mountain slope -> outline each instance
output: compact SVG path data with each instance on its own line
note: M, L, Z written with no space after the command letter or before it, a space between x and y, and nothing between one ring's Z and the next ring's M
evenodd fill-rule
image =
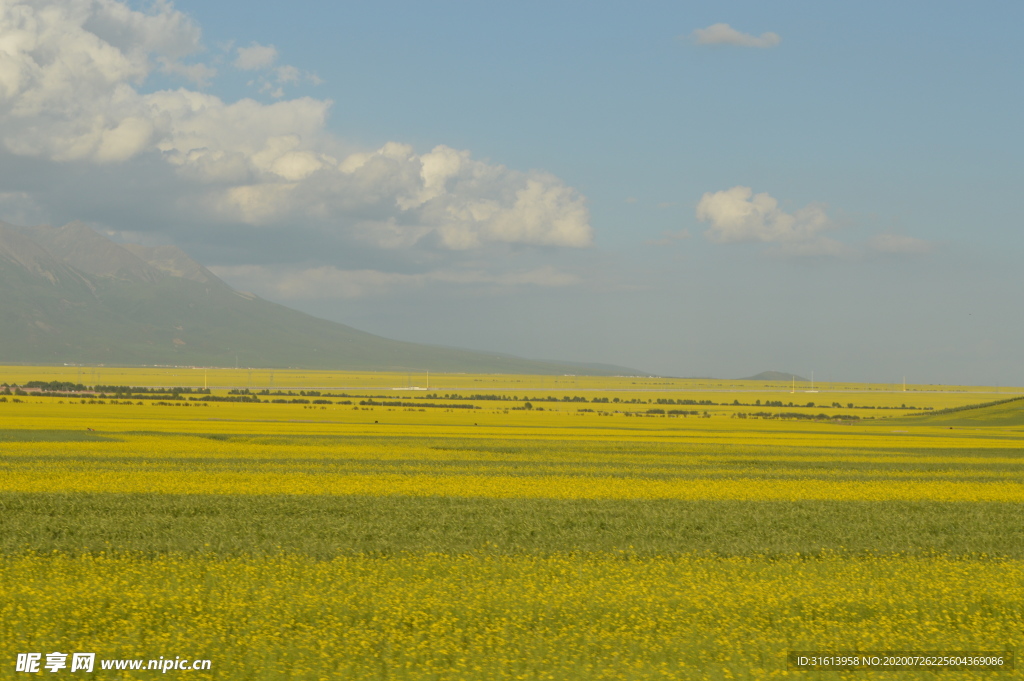
M639 374L629 368L529 360L511 356L416 344L383 338L297 311L233 289L175 247L119 246L77 222L63 227L18 228L0 224L0 363L95 363L129 365L151 364L280 367L363 370L428 370L442 372L577 374Z
M797 375L785 372L771 371L765 371L750 377L738 380L767 381L790 381L794 380L803 382L807 382L807 379Z

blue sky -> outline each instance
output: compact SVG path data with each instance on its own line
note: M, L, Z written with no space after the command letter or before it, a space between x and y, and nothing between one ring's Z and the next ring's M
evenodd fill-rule
M636 3L180 2L150 5L102 0L65 0L45 19L41 6L4 0L0 35L19 36L0 63L1 219L16 223L84 220L122 240L177 244L231 283L292 306L391 337L541 357L616 363L665 374L735 377L773 368L830 379L1024 385L1020 304L1022 140L1020 121L1024 5L1013 3Z

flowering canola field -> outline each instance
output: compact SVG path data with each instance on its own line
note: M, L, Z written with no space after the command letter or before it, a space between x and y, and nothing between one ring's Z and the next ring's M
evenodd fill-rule
M167 672L194 679L667 679L859 678L875 672L798 671L787 668L787 650L1013 651L1024 638L1024 425L957 427L918 412L1001 398L949 393L857 396L855 385L814 399L875 409L892 402L892 417L821 421L737 417L750 395L681 392L687 386L625 386L620 379L587 379L587 403L566 401L578 384L557 386L557 401L537 402L536 377L502 378L507 398L518 380L531 385L515 399L470 399L483 381L462 377L471 388L457 394L452 376L444 397L403 396L400 403L442 406L385 406L366 376L325 404L54 397L31 393L0 403L0 663L13 678L18 653L95 652L98 658L209 658L210 670ZM685 418L646 412L661 400L687 396L717 403ZM96 669L92 674L64 670L53 677L140 678L156 672ZM1016 678L1020 671L957 671L957 678ZM631 412L593 398L628 396ZM932 678L934 672L902 669L898 678ZM775 387L752 388L767 403Z

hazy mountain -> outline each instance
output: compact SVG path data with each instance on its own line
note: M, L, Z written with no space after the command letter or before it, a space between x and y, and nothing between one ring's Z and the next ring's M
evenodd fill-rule
M314 317L233 289L174 246L150 247L114 243L80 222L57 228L46 226L23 228L0 224L0 363L99 363L121 365L186 365L279 367L366 370L425 370L450 372L637 375L643 372L617 366L528 360L512 356L417 344L387 339Z
M794 380L803 382L807 382L808 379L802 377L794 374L784 372L772 371L765 371L750 377L738 380L767 381L790 381Z

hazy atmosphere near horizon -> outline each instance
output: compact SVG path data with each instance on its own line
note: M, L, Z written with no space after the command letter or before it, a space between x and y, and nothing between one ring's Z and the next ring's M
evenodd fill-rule
M562 3L179 1L0 0L0 220L22 226L82 221L118 241L177 246L236 288L359 329L397 339L560 360L613 363L665 375L739 377L767 370L789 371L823 380L1024 385L1023 345L1022 94L1024 4L739 2Z

